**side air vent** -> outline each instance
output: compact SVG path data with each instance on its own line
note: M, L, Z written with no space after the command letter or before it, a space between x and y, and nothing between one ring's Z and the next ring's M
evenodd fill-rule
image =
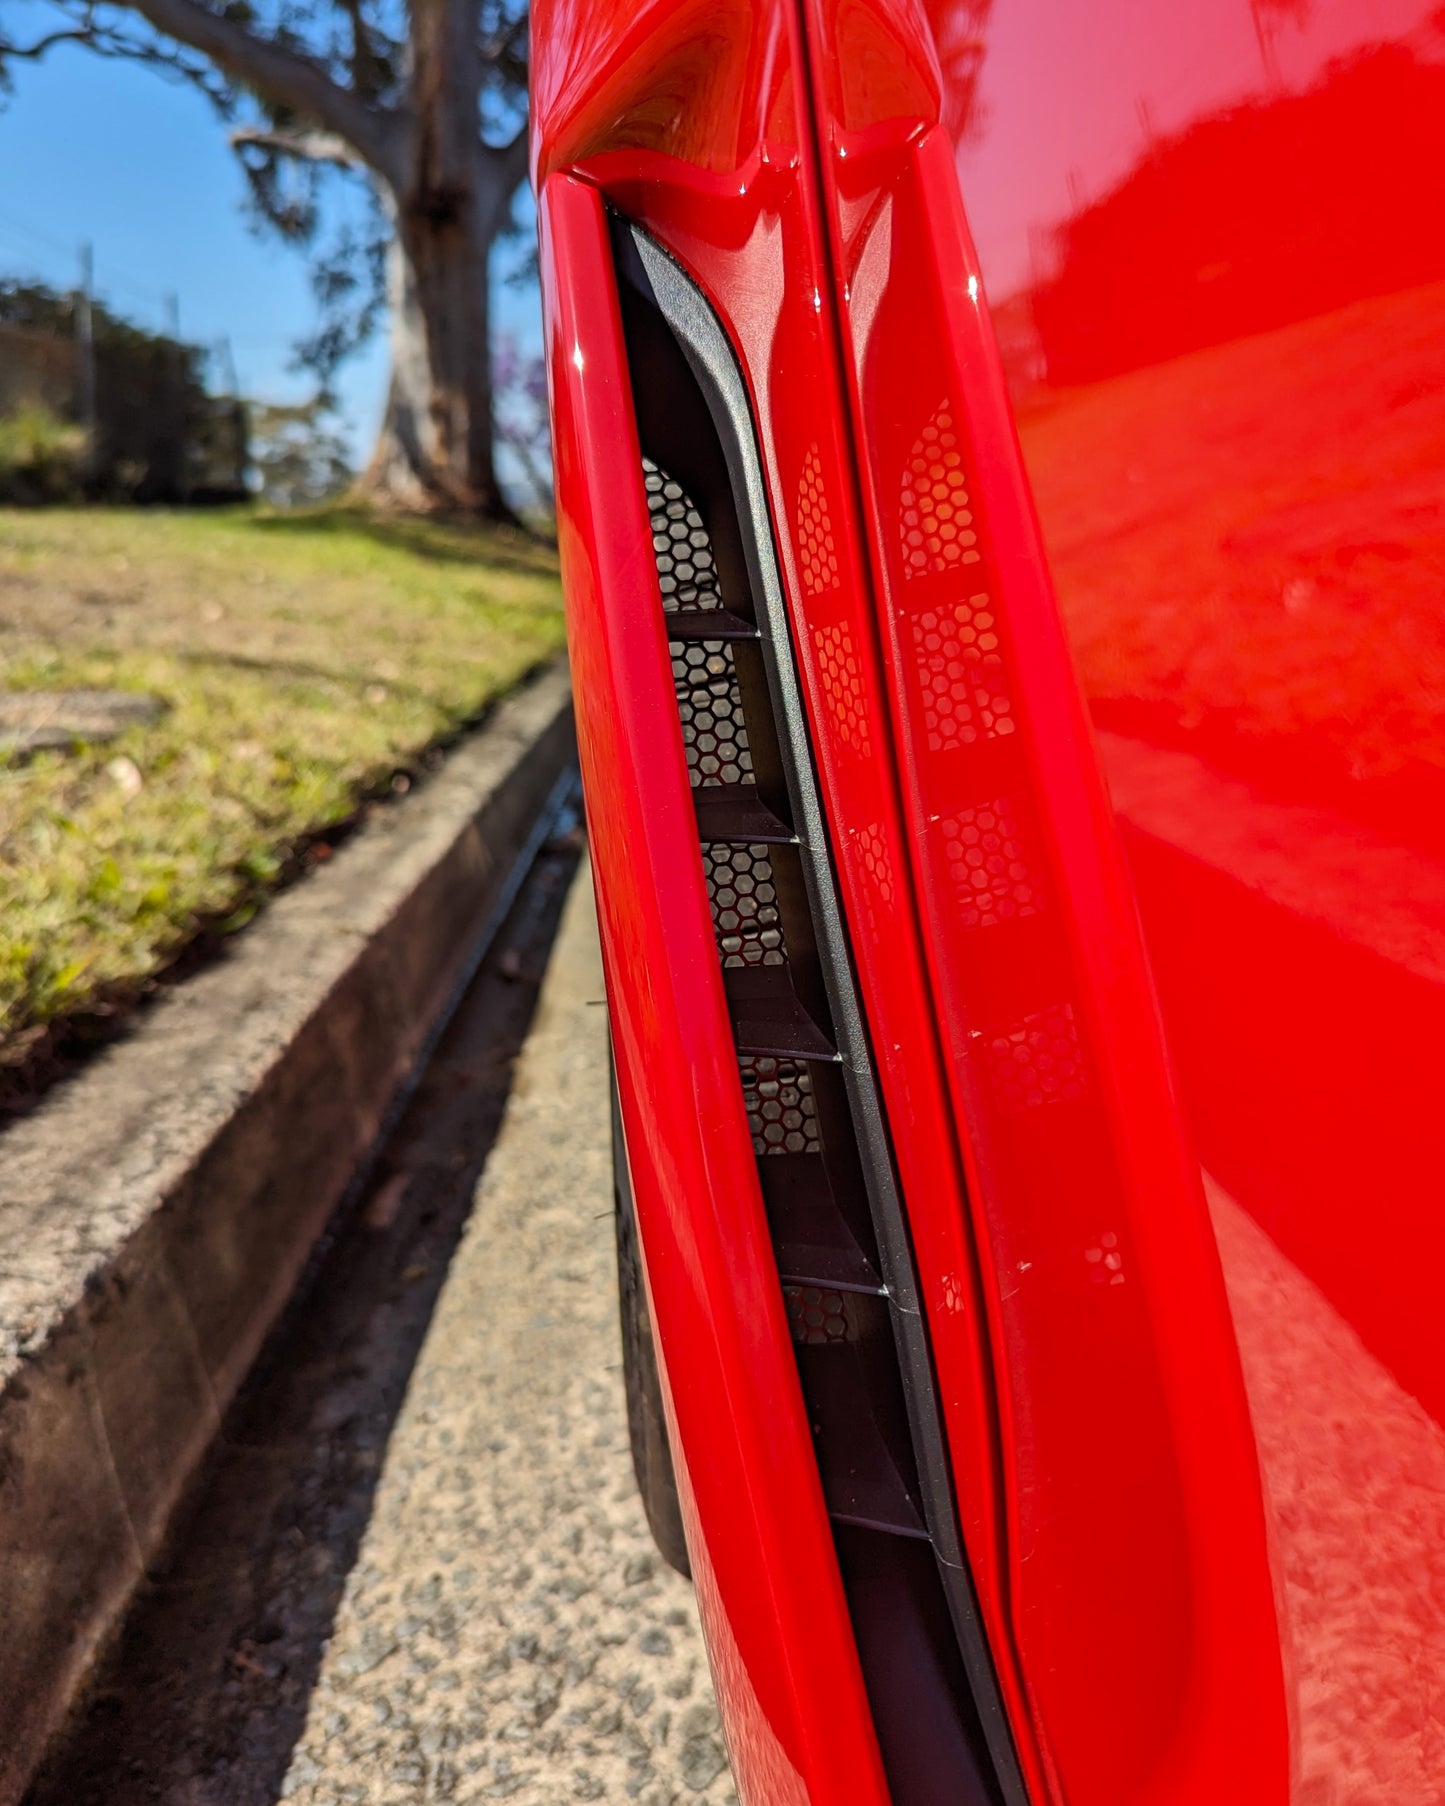
M1023 1802L962 1555L907 1233L857 997L797 686L754 438L741 381L715 317L682 272L640 230L614 222L622 311L674 685L741 1087L822 1482L883 1757L897 1806Z

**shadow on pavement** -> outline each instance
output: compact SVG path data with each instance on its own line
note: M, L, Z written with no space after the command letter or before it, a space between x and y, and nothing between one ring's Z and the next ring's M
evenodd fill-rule
M231 1411L163 1558L152 1571L70 1734L26 1798L29 1806L269 1806L279 1797L345 1585L367 1524L389 1437L502 1115L578 855L580 836L571 831L545 848L376 1163L345 1205Z

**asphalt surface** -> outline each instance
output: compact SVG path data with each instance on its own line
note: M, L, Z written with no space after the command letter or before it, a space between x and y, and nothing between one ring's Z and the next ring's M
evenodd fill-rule
M237 1407L165 1562L155 1573L79 1724L27 1806L246 1806L510 1800L531 1806L577 1799L719 1806L734 1799L690 1588L655 1556L631 1476L617 1326L604 1013L591 893L584 865L563 905L576 854L564 844L545 854L375 1171L298 1298Z

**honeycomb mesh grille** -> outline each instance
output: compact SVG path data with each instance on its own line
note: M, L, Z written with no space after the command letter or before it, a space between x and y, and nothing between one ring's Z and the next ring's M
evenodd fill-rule
M748 784L754 776L733 649L727 640L670 639L671 662L690 779L693 787ZM765 843L713 842L701 849L719 956L724 968L779 966L788 963L772 853ZM679 483L646 458L643 465L665 608L719 606L714 562L700 514ZM821 1152L812 1079L805 1061L754 1056L738 1056L749 1131L756 1156Z
M757 1056L740 1056L739 1060L747 1118L755 1154L761 1157L784 1154L818 1154L821 1148L811 1075L806 1062Z
M1077 1025L1071 1004L1061 1003L1034 1013L988 1038L985 1045L993 1082L1004 1107L1012 1112L1033 1109L1081 1097L1085 1090L1085 1075Z
M786 958L771 857L765 844L711 844L704 849L708 889L720 954L725 967L782 965Z
M990 596L981 593L941 608L920 610L911 623L922 685L924 719L930 751L951 751L987 738L1003 738L1013 733L1015 724Z
M693 786L734 785L751 781L753 770L732 646L727 641L672 641L671 646L672 667L690 780Z
M783 1291L790 1331L794 1342L803 1346L825 1346L841 1344L858 1338L853 1320L857 1302L848 1295L835 1289L815 1286L787 1285Z
M1043 905L1042 887L1012 800L1005 796L967 807L941 819L940 824L961 925L966 928L984 927L1037 914Z
M901 522L905 567L911 577L980 561L977 538L953 413L948 401L941 402L912 448L902 481Z
M711 542L700 513L680 485L648 459L643 458L643 470L664 611L671 613L683 609L716 609L723 606Z

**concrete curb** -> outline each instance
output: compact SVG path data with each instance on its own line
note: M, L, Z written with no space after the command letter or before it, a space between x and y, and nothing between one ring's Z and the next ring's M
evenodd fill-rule
M13 1806L163 1538L173 1510L350 1177L371 1145L495 918L542 809L573 756L567 673L554 669L511 698L415 797L378 815L317 874L277 899L227 958L160 1002L137 1029L0 1141L0 1806Z

